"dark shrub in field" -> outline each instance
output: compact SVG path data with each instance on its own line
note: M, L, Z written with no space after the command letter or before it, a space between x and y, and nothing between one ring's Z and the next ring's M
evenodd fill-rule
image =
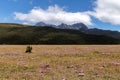
M31 46L27 46L26 51L24 52L29 53L33 52L32 51L32 47Z

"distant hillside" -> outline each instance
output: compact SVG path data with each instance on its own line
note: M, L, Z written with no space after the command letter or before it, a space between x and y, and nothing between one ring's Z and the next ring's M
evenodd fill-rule
M110 37L102 35L96 35L90 34L86 34L78 30L68 29L60 29L47 26L45 27L28 26L24 25L16 24L5 24L5 28L4 26L0 24L0 44L119 44L120 42L120 40L118 39L117 39Z
M0 23L0 27L27 27L29 25L25 25L13 23Z
M118 39L120 39L120 32L117 31L105 30L95 28L93 29L89 29L85 31L82 31L87 34L99 35L103 35L111 37Z

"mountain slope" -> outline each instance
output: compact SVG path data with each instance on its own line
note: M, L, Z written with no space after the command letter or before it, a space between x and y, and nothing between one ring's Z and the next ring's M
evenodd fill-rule
M27 27L28 25L19 24L13 23L0 23L0 27Z
M10 25L6 25L9 27L3 27L3 26L1 27L0 25L0 44L119 44L120 42L120 40L118 39L113 38L111 37L100 35L95 35L82 33L82 32L78 30L66 29L60 29L47 26L45 27L28 26L24 27L17 27L13 26L15 27L10 27L8 26Z
M118 39L120 39L120 32L116 31L104 30L95 28L93 29L89 29L83 32L87 34L99 35L103 35L112 37Z

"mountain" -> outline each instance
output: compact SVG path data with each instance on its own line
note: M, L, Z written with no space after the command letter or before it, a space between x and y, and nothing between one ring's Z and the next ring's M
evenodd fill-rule
M57 28L66 29L74 29L79 30L79 29L83 30L87 30L88 29L86 25L82 23L78 23L70 25L68 25L63 23L59 25L58 24Z
M56 25L48 24L47 24L43 22L37 22L39 23L35 24L35 26L39 26L43 27L47 26L56 27Z
M3 24L0 24L0 44L120 44L120 39L116 39L112 37L103 35L99 35L89 34L84 33L79 30L71 29L64 29L56 28L48 26L44 27L40 26L42 27L38 26L39 27L35 26L23 25L17 24L19 25L15 24L4 24L4 27ZM20 26L22 27L17 27ZM12 25L14 26L11 26Z
M81 23L75 23L77 24L73 24L72 27L73 28L83 30L88 30L88 28L85 24Z
M84 24L82 23L78 23L70 25L68 25L63 23L57 26L47 24L43 26L46 26L51 26L56 28L65 29L72 29L79 30L84 33L87 34L98 35L102 35L112 37L118 39L120 39L120 32L116 31L104 30L95 28L91 29L87 29L89 28ZM42 25L39 24L38 26L42 26ZM42 23L43 23L43 22L42 21ZM45 24L45 23L44 22L44 24Z
M62 29L67 29L71 27L72 26L62 23L56 27Z
M83 32L87 34L99 35L103 35L111 37L118 39L120 39L120 32L117 31L105 30L94 28L93 29L89 29ZM81 29L81 31L82 31L82 30Z
M49 25L43 22L40 22L35 25L37 26L47 26Z
M51 26L56 28L65 29L74 29L79 30L79 29L83 30L87 30L88 29L86 25L82 23L78 23L70 25L69 25L62 23L60 25L54 26L56 25L47 24L43 22L40 22L35 25L36 26Z

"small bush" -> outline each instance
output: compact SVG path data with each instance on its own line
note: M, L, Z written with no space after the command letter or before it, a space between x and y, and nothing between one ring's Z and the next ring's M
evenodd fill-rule
M27 46L25 53L31 53L32 51L32 47L31 46Z

